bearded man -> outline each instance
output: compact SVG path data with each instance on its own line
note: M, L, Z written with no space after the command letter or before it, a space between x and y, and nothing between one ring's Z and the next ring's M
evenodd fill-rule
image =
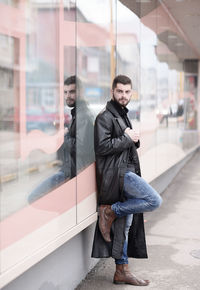
M94 141L96 160L96 176L98 196L98 208L99 216L96 227L93 245L92 257L99 258L113 257L115 259L116 269L113 280L114 284L127 284L141 286L145 286L149 284L149 280L145 280L137 278L129 271L128 264L128 257L141 258L147 258L147 254L144 229L143 214L145 212L153 211L161 205L162 200L160 196L141 176L139 160L137 150L140 146L139 135L132 126L127 114L128 110L126 107L131 100L132 92L132 83L130 78L124 75L117 75L113 81L111 93L112 94L111 100L107 102L106 108L98 115L95 122L94 135Z

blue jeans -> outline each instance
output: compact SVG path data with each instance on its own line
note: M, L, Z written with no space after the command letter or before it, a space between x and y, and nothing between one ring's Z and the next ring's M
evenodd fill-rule
M66 178L64 172L62 171L58 171L58 172L49 177L41 183L32 191L28 197L28 202L31 203L40 198L46 194L59 186L64 182Z
M123 191L126 199L124 202L117 202L112 205L112 209L115 213L117 217L127 216L126 220L125 235L126 236L123 249L123 253L121 259L115 259L115 264L127 264L128 262L127 250L128 236L129 229L131 225L133 214L153 211L161 205L162 199L158 193L141 177L132 172L128 171L124 177L124 187Z

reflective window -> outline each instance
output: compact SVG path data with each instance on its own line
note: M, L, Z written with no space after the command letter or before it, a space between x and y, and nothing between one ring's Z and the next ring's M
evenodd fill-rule
M93 141L94 120L96 116L105 105L110 96L110 83L114 75L115 65L114 61L115 29L114 15L116 1L110 1L106 0L100 1L96 0L92 1L77 0L77 37L76 41L77 45L77 75L79 83L78 98L76 110L77 118L77 171L78 175L77 180L77 212L78 222L90 215L96 211L95 177ZM88 179L87 192L83 181ZM95 14L90 12L95 10Z
M47 8L40 4L36 4L35 1L29 1L29 10L25 12L29 15L26 32L26 128L27 132L34 130L39 130L51 135L54 134L59 127L59 110L60 106L59 95L59 47L57 40L59 32L58 28L59 20L59 11L55 4L50 3ZM52 33L47 33L48 31Z
M11 21L4 24L0 22L1 28L6 25L10 35L0 34L0 81L1 85L0 92L0 113L1 123L0 130L1 145L0 149L1 185L0 189L1 235L1 272L5 272L14 265L29 257L72 227L77 224L76 215L76 126L74 126L75 106L76 93L75 64L75 31L72 26L67 26L64 16L64 10L59 1L40 2L36 1L30 1L25 4L26 9L22 10L20 15L18 10L12 10L12 15L17 20L14 28ZM66 26L69 33L67 41L65 35ZM67 10L72 9L75 23L74 5ZM31 233L35 237L30 240ZM23 15L24 19L18 18Z
M141 135L142 173L145 178L150 179L154 177L156 173L156 141L157 121L156 117L157 95L157 61L156 57L155 50L157 43L156 33L147 26L149 22L153 28L156 24L156 19L155 14L146 14L144 7L143 6L144 11L141 20L141 29L140 58L141 62L140 75L140 80L141 88L140 86L141 104Z
M14 188L16 189L16 182L18 178L18 165L16 161L16 157L18 153L19 141L20 115L19 117L19 72L18 68L19 64L19 40L13 37L9 37L5 35L0 35L1 43L1 55L0 78L0 113L1 119L0 134L1 144L0 148L1 170L1 203L0 205L1 219L5 218L8 215L16 210L19 206L20 202L12 203L10 199L14 193ZM10 185L14 183L15 185Z
M141 108L140 99L140 94L139 90L140 84L140 26L140 20L138 16L120 2L117 2L117 44L116 49L117 65L116 69L118 74L123 74L127 75L132 79L133 85L133 94L132 99L128 106L129 112L129 116L135 128L140 126L140 106Z

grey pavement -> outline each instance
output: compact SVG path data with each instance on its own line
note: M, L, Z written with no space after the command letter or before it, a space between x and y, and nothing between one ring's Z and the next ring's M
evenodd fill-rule
M170 185L162 195L163 201L162 207L151 213L145 214L145 220L146 236L149 259L130 259L129 263L131 271L140 278L150 279L151 283L146 287L138 287L142 289L166 290L170 289L175 290L200 289L200 149L178 174ZM93 269L75 290L120 289L132 289L136 286L126 285L114 285L112 282L115 266L112 258L107 259L101 259L97 266Z

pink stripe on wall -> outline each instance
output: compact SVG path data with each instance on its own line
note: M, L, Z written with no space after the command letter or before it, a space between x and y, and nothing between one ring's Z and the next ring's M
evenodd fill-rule
M44 225L65 212L76 206L76 202L79 203L92 194L96 191L95 168L95 163L93 163L79 174L77 177L72 179L38 200L19 211L18 211L7 218L0 223L0 249L3 249L11 245ZM77 187L77 198L76 195L76 185Z
M0 223L0 234L1 232L0 241L0 248L2 249L7 247L44 225L68 210L76 205L76 178L74 178L45 196L7 218Z
M21 145L20 150L21 148L20 156L24 161L29 154L31 152L37 148L39 148L48 154L51 154L57 151L60 146L62 145L64 138L64 129L59 128L59 131L54 135L47 135L47 134L43 132L38 130L34 130L27 134L24 133L26 122L24 119L20 124L24 124L24 126L23 130L20 130L20 139ZM22 98L21 103L21 107L23 106L24 108L24 101L23 103L24 98ZM22 114L20 115L22 120L22 118L26 119L25 118ZM61 121L63 125L63 117Z
M95 167L95 163L93 163L78 175L77 180L77 202L79 203L91 194L95 192L96 192L96 186Z

